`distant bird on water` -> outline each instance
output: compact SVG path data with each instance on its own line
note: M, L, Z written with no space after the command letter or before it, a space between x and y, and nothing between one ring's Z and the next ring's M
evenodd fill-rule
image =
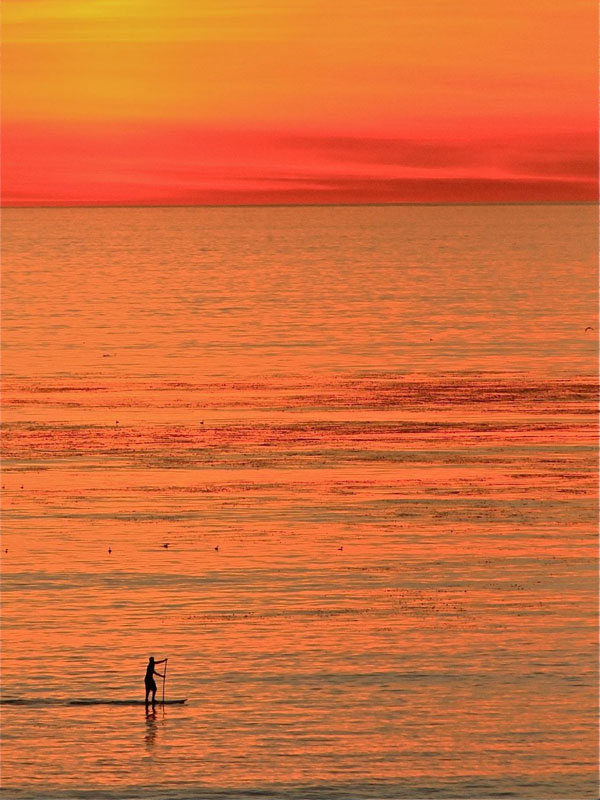
M214 550L218 552L219 551L219 547L218 545L214 547Z
M112 552L112 550L109 546L108 550L108 554L111 554Z
M337 548L339 552L340 551L343 551L343 546L341 546Z
M163 548L168 549L169 545L169 543L165 543L161 546L163 546Z

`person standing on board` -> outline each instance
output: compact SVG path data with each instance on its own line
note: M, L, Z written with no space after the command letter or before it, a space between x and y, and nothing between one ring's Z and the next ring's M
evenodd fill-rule
M166 662L166 659L156 662L153 657L150 657L147 667L145 678L145 691L146 689L145 703L149 704L149 694L152 693L152 704L155 705L155 698L157 687L153 676L155 675L164 678L164 674L159 673L155 670L155 666Z

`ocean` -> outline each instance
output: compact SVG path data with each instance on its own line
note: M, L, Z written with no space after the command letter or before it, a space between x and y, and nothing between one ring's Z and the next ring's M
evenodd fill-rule
M248 800L352 800L446 798L590 799L598 798L598 315L597 208L591 205L7 209L3 213L3 294L2 781L5 800ZM165 699L188 699L185 704L145 709L144 704L144 670L149 656L168 659Z

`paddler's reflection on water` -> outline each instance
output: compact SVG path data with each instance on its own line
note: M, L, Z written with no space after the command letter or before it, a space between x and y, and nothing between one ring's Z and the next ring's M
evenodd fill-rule
M154 707L146 706L145 713L146 711L146 731L145 738L146 746L151 747L155 744L157 729L157 725L156 712Z

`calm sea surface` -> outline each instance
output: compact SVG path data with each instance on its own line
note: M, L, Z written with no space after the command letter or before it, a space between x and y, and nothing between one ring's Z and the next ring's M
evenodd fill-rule
M6 210L3 215L4 433L3 514L3 788L7 798L362 800L369 798L598 798L597 457L597 209L590 206L439 207L84 209ZM188 702L147 713L142 704L70 704L72 700L140 700L147 657L169 658L165 696Z

